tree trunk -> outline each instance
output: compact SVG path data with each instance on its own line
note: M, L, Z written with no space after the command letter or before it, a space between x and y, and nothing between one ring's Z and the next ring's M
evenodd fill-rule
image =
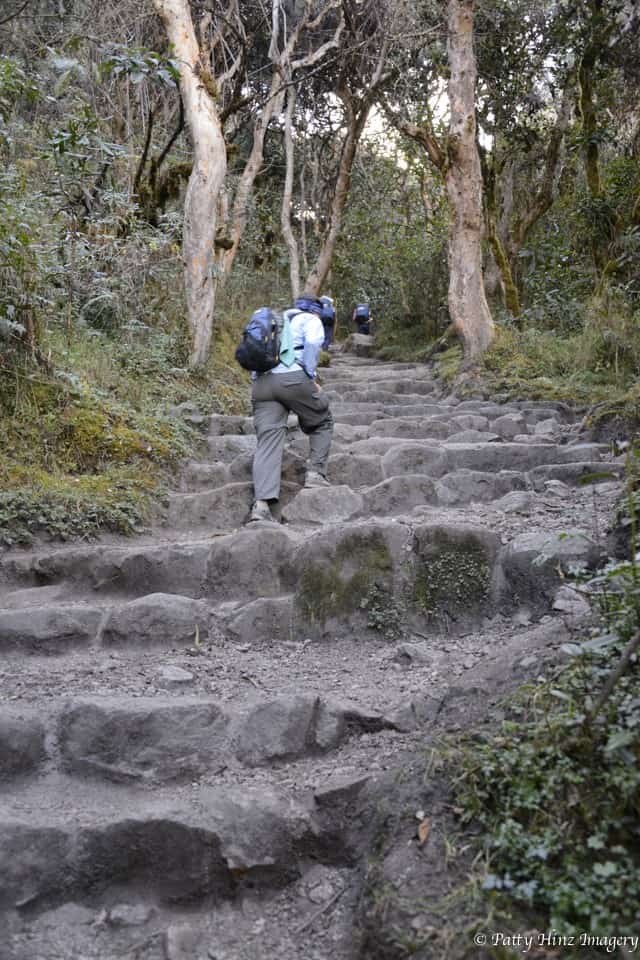
M347 132L341 155L338 175L331 205L330 224L316 261L305 282L305 291L318 297L330 271L337 241L342 223L342 218L349 192L350 179L358 143L366 122L370 109L370 102L362 103L359 111L355 111L350 100L345 99L348 123Z
M287 247L289 255L290 275L292 298L294 299L300 296L300 271L299 252L291 221L291 209L293 192L294 176L293 116L296 99L296 92L294 87L290 86L287 93L287 104L285 116L284 137L286 168L281 211L281 223L282 231Z
M224 275L229 275L232 269L248 219L248 205L255 181L262 167L264 155L264 144L268 126L274 113L277 102L276 92L280 84L280 77L274 72L269 98L263 109L259 113L255 124L252 147L250 155L239 182L234 201L230 234L232 245L225 253L223 263Z
M463 344L465 366L473 365L494 338L494 325L487 302L483 283L481 241L483 224L481 167L476 141L475 96L476 64L473 42L474 0L448 0L448 49L450 72L449 88L450 123L445 181L451 212L448 252L450 278L448 300L451 320Z
M154 0L154 4L164 23L169 38L181 67L180 87L194 153L193 167L186 193L184 215L183 250L188 321L192 339L192 347L189 362L192 367L202 366L208 357L213 327L215 299L215 275L214 248L218 199L226 174L226 147L216 104L210 90L216 88L208 66L202 57L195 34L188 0Z

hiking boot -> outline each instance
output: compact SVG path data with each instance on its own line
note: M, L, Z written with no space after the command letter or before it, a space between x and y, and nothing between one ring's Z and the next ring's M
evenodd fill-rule
M268 502L264 500L256 500L253 505L249 519L249 522L262 521L275 522L270 509Z
M330 486L329 482L323 475L316 471L312 470L308 470L306 474L304 486L305 488L320 487L326 487Z

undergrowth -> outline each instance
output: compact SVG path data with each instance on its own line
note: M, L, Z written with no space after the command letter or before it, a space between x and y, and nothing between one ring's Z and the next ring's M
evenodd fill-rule
M482 838L481 851L488 866L482 877L486 910L496 930L554 930L563 935L622 936L636 932L640 897L640 663L637 640L640 629L640 570L633 549L631 561L613 563L588 585L602 620L585 642L565 645L568 662L521 690L505 705L506 717L496 732L463 738L445 752L445 766L452 779L456 808L463 824L473 824ZM583 956L597 955L585 950Z
M243 376L232 366L232 351L236 338L232 324L220 329L211 361L204 371L192 372L179 365L180 353L174 337L158 329L114 337L76 329L71 345L67 343L62 331L54 329L47 338L49 370L15 358L0 358L0 544L28 544L38 534L60 539L95 537L102 529L125 534L138 533L162 504L172 476L182 459L194 453L200 437L171 407L188 402L204 412L239 412L244 406L247 391Z
M614 350L610 357L602 348L603 338L591 328L580 333L563 335L547 330L529 328L521 330L509 325L497 325L495 340L480 361L478 373L483 390L489 395L510 399L526 399L564 401L587 407L598 407L597 415L609 417L617 415L637 423L640 410L640 392L635 382L640 364L636 364L635 352L629 349L624 366ZM459 379L462 363L462 351L459 345L454 345L434 358L437 375L449 386ZM464 382L455 384L460 393L465 393ZM477 389L478 381L473 380L472 389Z

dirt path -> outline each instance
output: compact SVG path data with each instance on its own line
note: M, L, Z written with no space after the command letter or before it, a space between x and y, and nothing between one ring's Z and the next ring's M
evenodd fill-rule
M210 417L207 461L187 465L164 528L140 540L4 553L0 559L0 876L0 906L10 931L0 946L1 960L205 960L346 960L358 950L353 925L368 831L361 813L366 792L404 762L413 763L433 729L462 725L561 644L586 615L583 602L561 579L568 567L599 562L621 469L604 448L580 436L577 415L561 404L464 401L439 395L428 368L338 355L325 375L336 423L328 489L303 490L305 440L292 422L286 457L282 524L243 524L251 502L250 470L255 438L247 417ZM597 486L579 486L580 476L604 473Z

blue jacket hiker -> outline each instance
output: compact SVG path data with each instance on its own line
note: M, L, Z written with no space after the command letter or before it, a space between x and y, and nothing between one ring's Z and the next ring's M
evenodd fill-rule
M320 298L323 308L321 318L325 334L323 345L323 350L327 351L333 341L335 329L336 313L332 297L327 296L323 296Z
M323 305L317 298L306 295L295 300L294 308L285 312L279 354L280 362L272 369L255 377L252 387L252 404L257 443L253 464L254 502L250 517L250 521L273 520L270 507L280 498L281 470L289 411L297 414L300 427L309 437L310 453L305 486L328 486L326 471L333 430L333 420L326 396L315 379L318 360L326 334L321 319Z
M352 317L353 321L356 325L358 333L368 335L371 331L371 321L372 321L369 303L359 303L355 305Z

